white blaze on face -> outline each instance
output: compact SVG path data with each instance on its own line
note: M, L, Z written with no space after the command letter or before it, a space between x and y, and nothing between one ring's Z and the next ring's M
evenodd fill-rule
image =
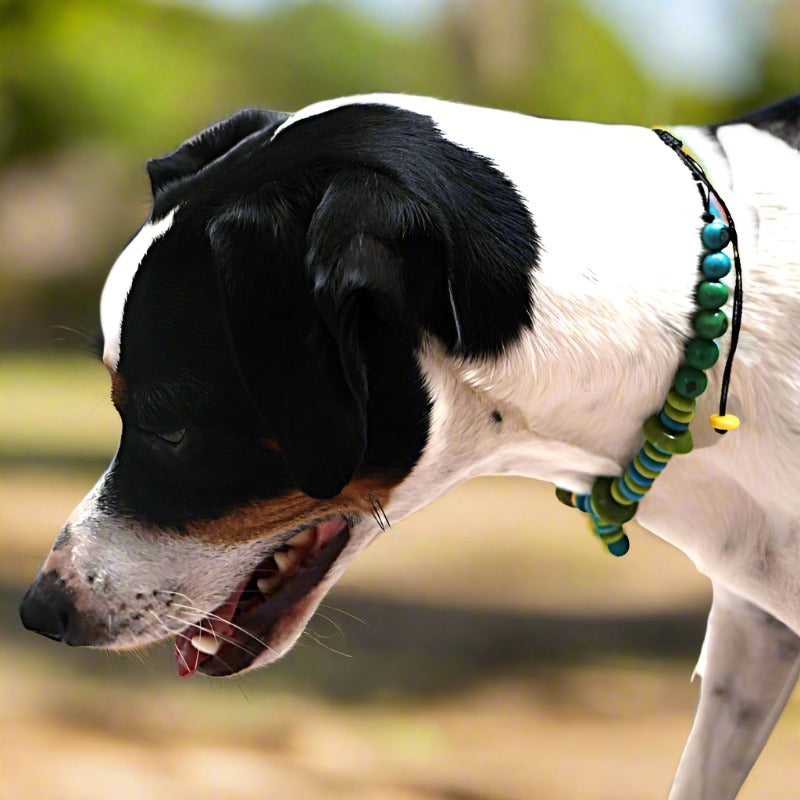
M166 233L172 225L175 209L172 209L168 214L159 220L145 224L136 236L119 256L111 269L104 286L101 297L100 306L101 325L104 339L103 361L109 370L116 371L120 355L120 339L125 305L136 273L152 244Z

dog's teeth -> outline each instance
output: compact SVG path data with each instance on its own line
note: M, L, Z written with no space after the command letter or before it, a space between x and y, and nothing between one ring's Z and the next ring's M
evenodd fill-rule
M290 554L286 552L277 551L272 555L280 572L287 572L292 567L294 560Z
M301 547L307 545L312 541L314 534L313 530L311 528L307 528L294 536L285 543L294 547Z
M260 592L265 595L269 594L274 588L282 582L282 578L276 574L272 576L258 579L257 583L257 587Z
M213 656L217 653L221 645L221 642L215 638L202 635L197 635L191 638L191 643L195 649L202 653Z

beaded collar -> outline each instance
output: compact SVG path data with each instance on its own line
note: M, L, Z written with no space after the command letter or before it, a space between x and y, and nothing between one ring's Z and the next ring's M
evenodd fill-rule
M667 146L673 149L692 173L703 201L701 240L704 248L699 265L700 273L695 295L697 306L692 322L694 336L685 345L683 358L661 410L643 423L644 442L620 477L596 477L590 493L580 494L556 487L556 496L563 504L580 509L588 515L591 529L612 555L621 556L629 551L629 540L621 526L635 516L639 503L674 455L685 454L694 449L689 425L696 411L696 399L705 391L708 381L704 372L717 362L720 352L716 340L728 330L728 318L722 307L728 300L728 287L719 280L730 272L732 259L722 251L730 244L733 251L736 278L733 303L731 341L722 380L719 413L710 415L709 423L720 434L739 427L739 418L725 412L732 365L738 339L742 305L741 266L735 224L725 202L711 184L697 158L673 134L655 127L654 131Z

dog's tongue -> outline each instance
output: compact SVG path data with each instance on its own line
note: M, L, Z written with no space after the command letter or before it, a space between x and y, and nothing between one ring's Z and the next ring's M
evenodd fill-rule
M209 645L215 645L214 639L219 638L223 644L234 629L231 622L242 594L250 579L249 575L232 593L227 600L210 614L199 621L189 626L176 636L174 651L177 664L178 677L190 677L195 674L198 666L210 656L195 647L192 640L199 636L210 639ZM336 517L320 523L308 529L312 537L303 559L314 559L329 541L339 534L347 524L343 517Z
M249 576L237 587L225 602L213 611L211 615L190 626L176 636L174 651L177 664L178 677L189 677L193 676L200 662L208 656L197 649L192 643L192 638L199 635L206 636L211 639L218 637L227 637L233 629L231 622L242 593L249 580Z
M336 517L317 524L314 529L315 536L310 555L315 557L323 547L346 526L345 520L340 517Z

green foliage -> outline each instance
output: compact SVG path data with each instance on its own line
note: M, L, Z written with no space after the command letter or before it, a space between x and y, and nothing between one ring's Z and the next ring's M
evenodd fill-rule
M357 12L350 3L313 0L250 16L216 14L184 3L149 0L0 0L0 190L12 170L24 189L58 182L59 165L74 163L75 152L101 154L118 166L113 171L80 167L83 184L59 192L74 208L93 207L85 198L113 194L117 205L107 204L87 231L83 274L77 275L75 255L38 272L13 267L0 241L0 312L4 325L0 340L17 345L47 339L50 324L93 320L98 286L108 266L109 250L131 234L130 220L118 211L131 208L134 218L145 212L146 180L141 167L146 158L167 151L206 125L246 105L292 110L327 97L374 91L421 93L546 116L645 124L720 120L797 89L800 62L795 44L800 27L796 4L777 2L775 40L762 65L763 85L729 101L668 90L643 73L610 27L580 0L450 0L440 13L415 26L393 26Z
M0 51L0 128L0 163L55 149L79 139L107 139L138 155L161 152L196 129L242 105L264 105L292 109L325 97L379 90L423 93L513 108L539 114L635 121L646 117L654 92L618 41L601 22L576 3L547 0L520 5L526 47L503 80L487 80L473 50L485 24L479 13L470 20L456 2L443 18L421 29L390 29L340 3L310 2L252 18L221 16L184 6L127 0L6 0L0 8L4 44ZM503 11L501 3L483 5L488 17Z

